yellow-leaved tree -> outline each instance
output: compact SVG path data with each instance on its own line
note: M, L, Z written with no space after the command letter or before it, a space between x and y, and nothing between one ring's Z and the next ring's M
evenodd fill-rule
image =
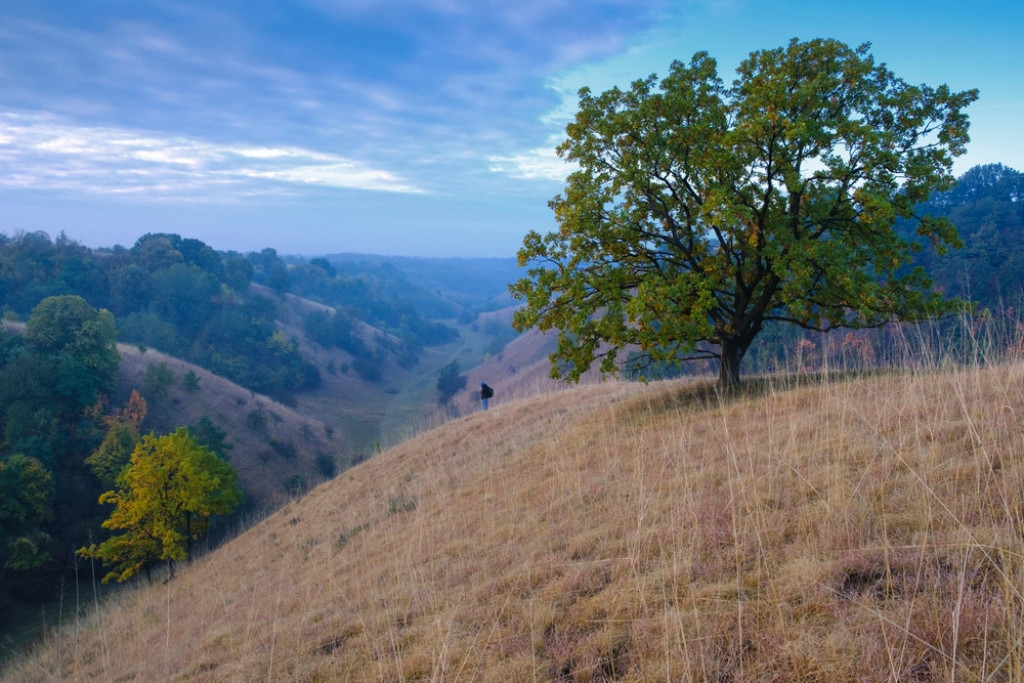
M159 437L151 433L143 438L132 454L130 463L118 474L116 488L101 495L99 501L116 507L102 527L123 532L100 543L81 548L77 552L84 557L97 559L114 568L103 579L104 583L114 579L124 581L145 570L148 578L151 565L166 560L169 574L173 576L173 562L191 557L191 542L208 530L213 515L227 515L237 509L243 497L237 482L237 473L225 460L192 439L184 426L174 433Z

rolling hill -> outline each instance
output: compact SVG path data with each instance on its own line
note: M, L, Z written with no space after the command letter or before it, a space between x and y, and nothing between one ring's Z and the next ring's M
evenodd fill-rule
M233 447L226 455L239 474L239 483L246 493L248 507L260 510L276 509L295 496L352 464L357 458L343 436L318 419L243 388L200 367L150 349L143 351L134 346L119 343L118 350L121 356L117 388L111 399L115 405L124 405L133 389L144 393L146 369L151 365L165 365L174 375L175 379L166 396L150 397L147 417L142 426L143 432L169 433L183 425L196 425L203 416L226 433L226 441ZM198 389L189 391L181 379L190 371L199 379Z
M722 401L706 383L678 380L647 385L607 382L501 403L413 437L317 487L160 585L135 584L76 621L69 614L38 650L13 662L4 673L6 681L93 680L285 681L399 680L1020 680L1024 673L1024 429L1024 365L1020 361L978 368L921 369L867 376L782 378L751 382L749 394Z
M121 358L118 387L111 398L112 405L124 405L132 389L143 391L148 366L165 364L176 376L167 397L150 401L150 411L142 430L167 433L182 425L194 425L204 415L227 434L227 441L234 446L229 455L251 507L263 510L276 509L301 492L363 460L386 447L454 417L479 411L473 388L488 380L500 390L500 402L563 389L562 383L549 379L549 356L555 338L532 331L517 338L495 355L485 354L486 337L472 332L491 321L507 327L511 322L511 308L483 314L471 325L461 325L462 337L451 344L425 349L418 364L403 368L394 357L386 356L379 362L380 378L372 382L347 369L353 358L344 350L323 347L307 338L302 324L307 312L327 307L289 293L279 297L260 285L252 285L256 292L277 302L278 326L288 337L296 339L303 354L321 371L322 383L317 389L300 393L290 406L250 391L196 365L153 350L119 343ZM466 366L467 388L445 407L437 404L436 384L439 368L456 357ZM199 379L199 391L188 391L181 380L191 370ZM381 332L364 324L361 333L369 343ZM599 377L593 372L584 381L596 381Z

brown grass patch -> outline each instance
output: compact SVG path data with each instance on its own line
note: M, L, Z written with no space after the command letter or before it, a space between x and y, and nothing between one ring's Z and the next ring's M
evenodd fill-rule
M481 680L1020 680L1024 621L1024 365L1014 364L975 369L921 371L765 388L760 394L719 402L694 382L594 384L493 407L408 440L328 482L160 586L131 588L5 671L7 680Z

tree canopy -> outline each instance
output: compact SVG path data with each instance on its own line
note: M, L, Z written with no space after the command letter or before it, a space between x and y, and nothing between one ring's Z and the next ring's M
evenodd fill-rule
M8 334L0 329L0 529L0 610L10 598L35 599L45 592L66 567L65 548L78 543L81 530L99 522L96 498L100 491L83 461L97 444L103 398L116 384L119 361L112 315L107 310L96 309L79 296L46 296L32 311L23 334Z
M915 214L914 206L953 184L952 159L962 153L969 138L965 107L977 98L977 91L952 92L947 86L909 85L873 59L866 44L854 49L834 40L794 41L785 47L754 52L740 65L732 85L723 84L713 58L701 51L687 64L676 61L660 83L654 76L634 82L629 90L614 88L597 96L582 88L578 111L557 153L576 165L562 194L550 201L559 229L546 235L529 232L518 254L520 264L533 266L510 290L527 304L515 315L515 327L560 331L551 374L577 380L597 359L603 372L614 372L619 352L638 348L651 363L713 357L720 361L719 381L724 387L738 384L740 363L751 343L767 321L781 321L816 330L869 326L942 314L957 304L934 293L922 269L905 267L919 243L900 238L893 226L899 217L917 222L917 234L940 251L960 243L950 221Z
M457 361L453 360L442 368L439 373L439 377L436 384L436 388L440 395L439 402L443 404L448 403L453 396L465 388L467 381L467 377L460 374L460 369Z
M275 302L250 291L254 265L242 254L217 252L199 240L162 233L143 234L131 249L120 247L93 251L70 240L62 234L53 242L44 232L0 235L0 313L15 319L27 316L46 297L78 296L96 309L108 309L113 314L119 340L162 351L195 362L248 388L291 403L297 391L314 388L320 381L318 369L304 358L296 342L283 349L273 339L277 309ZM46 325L57 333L52 341L60 341L60 326ZM272 249L272 263L286 267ZM42 341L47 350L52 345L49 333ZM82 369L70 365L65 376Z
M78 411L96 401L99 395L112 389L116 381L119 357L116 347L116 331L112 314L104 309L96 310L82 297L75 295L64 295L45 298L34 308L26 326L26 338L39 356L49 359L55 369L57 380L56 388L59 397L67 401L72 411Z
M49 537L44 530L44 524L52 515L53 484L49 473L37 459L18 454L0 459L0 578L7 569L26 570L42 566L49 558Z
M158 561L165 560L171 567L173 562L191 556L191 542L206 532L213 516L231 514L242 501L236 473L229 464L190 436L187 428L182 427L172 434L160 437L150 434L144 437L132 454L130 463L118 475L116 488L103 494L99 502L115 505L115 509L103 524L105 528L123 531L99 544L80 549L81 555L98 559L115 568L102 579L124 581Z

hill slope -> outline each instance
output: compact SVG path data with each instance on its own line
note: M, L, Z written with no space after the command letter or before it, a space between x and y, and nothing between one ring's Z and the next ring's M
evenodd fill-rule
M596 384L493 407L411 439L329 481L189 567L164 586L128 588L105 608L54 635L43 651L6 671L6 680L530 680L926 680L1021 679L1024 660L1024 432L1024 364L979 369L887 375L799 387L767 385L762 395L722 402L696 383Z
M133 389L145 394L145 377L148 366L164 364L174 375L175 379L166 396L157 399L149 398L149 410L142 432L168 433L183 425L194 425L204 416L226 433L226 441L233 446L227 455L231 464L239 472L239 483L246 492L250 507L273 510L291 499L296 493L313 486L333 474L328 465L336 471L347 467L356 459L342 436L314 417L302 414L265 396L256 394L202 368L154 350L141 351L134 346L119 343L118 348L121 358L117 388L112 397L114 405L124 405ZM182 379L190 370L199 379L199 387L194 392L184 389Z

